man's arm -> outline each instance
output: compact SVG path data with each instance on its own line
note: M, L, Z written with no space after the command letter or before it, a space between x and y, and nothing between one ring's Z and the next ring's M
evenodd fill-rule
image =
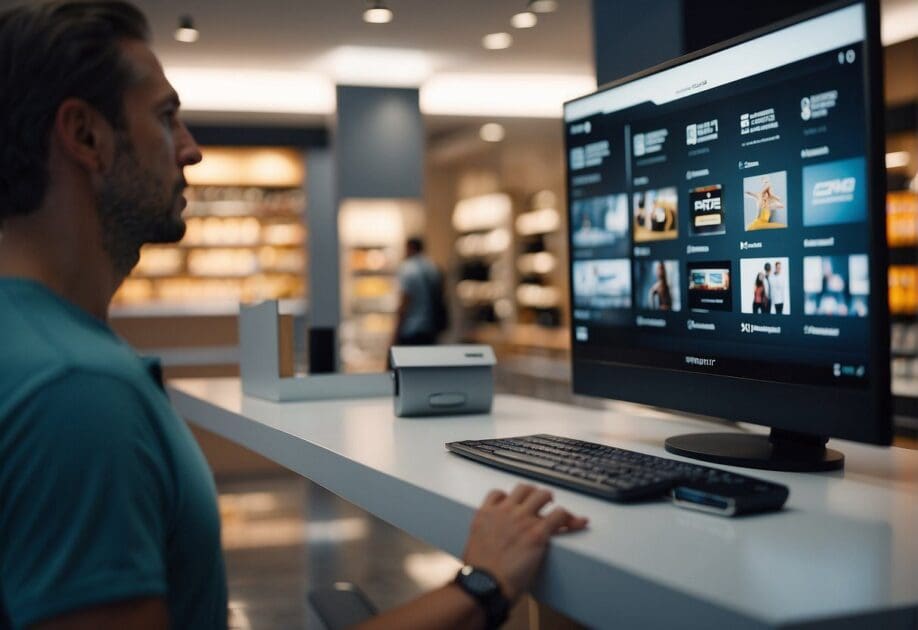
M489 493L473 520L469 539L463 557L465 563L487 571L497 580L505 597L513 603L527 590L540 565L551 536L560 532L581 530L587 526L587 519L574 516L562 508L554 508L543 516L538 513L552 500L551 492L521 483L508 495L498 489ZM381 614L359 626L359 630L386 630L400 628L410 628L420 630L436 630L454 628L485 628L485 615L475 600L456 585L449 584L400 607Z
M396 345L398 340L398 334L406 318L410 303L410 296L402 289L399 296L399 305L396 312L396 324L393 332L392 343L389 345Z
M44 621L32 626L32 630L120 630L126 628L134 630L168 630L169 622L167 607L163 598L143 598L108 604L61 615Z

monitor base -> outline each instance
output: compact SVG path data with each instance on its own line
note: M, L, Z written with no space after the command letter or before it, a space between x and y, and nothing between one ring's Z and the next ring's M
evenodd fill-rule
M701 433L680 435L669 438L665 441L665 450L674 454L720 464L770 470L797 472L812 472L838 470L844 467L844 456L841 452L825 448L826 438L772 429L771 435L762 435L739 433Z

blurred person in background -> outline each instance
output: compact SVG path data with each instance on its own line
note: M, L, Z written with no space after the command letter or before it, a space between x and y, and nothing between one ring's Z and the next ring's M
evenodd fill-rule
M424 242L419 238L414 237L407 240L405 248L406 255L398 270L400 294L396 328L392 345L432 345L436 343L440 334L448 328L448 317L446 308L442 275L431 260L424 253Z

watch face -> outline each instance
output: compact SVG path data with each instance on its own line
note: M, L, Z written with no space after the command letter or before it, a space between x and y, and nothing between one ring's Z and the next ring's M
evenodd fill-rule
M467 587L475 592L484 594L496 589L497 585L489 575L481 571L476 570L470 567L465 567L462 572L464 576L464 582Z

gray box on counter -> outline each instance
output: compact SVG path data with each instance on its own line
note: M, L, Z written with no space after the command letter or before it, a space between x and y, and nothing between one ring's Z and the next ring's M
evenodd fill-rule
M396 346L390 349L394 383L394 409L397 416L421 416L488 413L492 407L494 382L493 370L496 360L493 349L486 345L449 345L445 346Z

